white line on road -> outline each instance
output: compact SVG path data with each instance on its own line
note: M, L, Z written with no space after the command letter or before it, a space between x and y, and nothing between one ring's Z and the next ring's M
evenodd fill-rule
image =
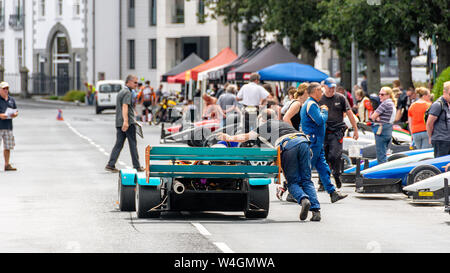
M97 144L91 139L83 135L76 130L69 122L65 121L64 122L68 127L68 128L81 138L86 140L100 152L106 156L108 157L111 155L105 151L101 146ZM126 165L124 162L120 161L119 160L119 164L123 166L128 169L132 169L131 167Z
M213 243L223 252L226 253L234 253L234 251L233 251L224 243L218 242Z
M201 234L205 236L211 236L211 234L204 226L199 223L191 223L192 225L196 227Z

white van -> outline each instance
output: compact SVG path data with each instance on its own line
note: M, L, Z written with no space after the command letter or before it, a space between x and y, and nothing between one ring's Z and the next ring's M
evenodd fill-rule
M121 80L109 80L107 81L101 81L97 82L96 89L95 104L95 108L96 114L100 114L103 110L110 109L116 109L116 101L117 95L125 86L125 82Z

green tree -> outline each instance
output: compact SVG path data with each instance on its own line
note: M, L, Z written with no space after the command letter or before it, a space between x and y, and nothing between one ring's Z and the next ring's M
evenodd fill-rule
M263 25L263 20L265 16L267 5L267 1L261 0L204 0L206 7L213 13L205 15L215 19L222 18L225 25L233 25L234 30L242 33L246 35L245 45L247 49L252 49L254 46L258 46L265 42L264 40ZM239 28L239 24L242 24L242 29Z
M423 4L423 8L429 18L426 18L427 21L425 31L424 31L427 38L432 38L435 34L437 43L438 67L438 75L442 73L446 68L450 66L450 1L446 0L422 0Z
M390 17L386 16L386 7L383 5L370 5L366 0L326 0L323 4L326 8L326 13L323 20L330 24L328 31L337 38L342 48L347 48L352 39L357 42L359 48L363 53L367 67L366 73L368 82L369 93L378 92L381 86L380 75L380 52L390 47L395 39L395 27Z
M320 0L268 0L268 11L264 25L264 29L268 31L277 33L279 38L289 37L291 45L290 48L291 52L295 55L301 54L301 58L303 62L314 66L314 61L317 54L315 46L317 41L318 43L323 36L323 34L318 23L322 13L318 4L322 1Z

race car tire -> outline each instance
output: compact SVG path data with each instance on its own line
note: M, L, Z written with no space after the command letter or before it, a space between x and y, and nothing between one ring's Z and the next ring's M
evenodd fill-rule
M269 211L270 198L269 197L269 186L267 185L265 186L249 186L248 193L248 208L244 212L246 218L251 219L263 219L267 218Z
M118 191L119 207L120 211L127 212L135 211L136 210L135 203L135 186L126 186L122 184L122 180L121 176L119 176L118 185Z
M149 211L157 207L161 202L161 193L159 187L151 186L142 186L138 184L136 187L136 212L138 218L159 218L162 212L158 211Z
M441 172L438 168L432 165L420 165L416 167L409 173L407 181L407 185L411 185L418 182L423 180L440 174Z
M408 157L408 155L402 154L395 154L391 155L388 159L387 158L388 162L398 159Z

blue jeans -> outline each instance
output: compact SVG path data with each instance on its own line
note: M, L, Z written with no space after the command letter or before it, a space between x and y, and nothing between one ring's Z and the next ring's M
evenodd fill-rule
M314 185L311 179L311 153L309 145L307 142L301 142L287 150L283 151L281 155L281 160L282 166L288 185L288 190L297 201L300 204L303 199L307 197L311 203L310 211L316 211L320 210L320 205Z
M412 135L416 149L425 149L432 148L432 145L429 144L429 139L428 135L426 131L422 132L416 133Z
M387 151L390 144L392 140L392 136L393 128L392 124L383 124L381 125L373 125L372 129L375 135L376 148L376 152L377 158L379 164L387 162ZM382 133L378 134L378 132L380 129ZM380 126L382 126L381 130Z
M330 194L331 194L336 191L336 190L335 186L331 183L330 174L331 176L331 171L328 164L326 160L325 153L323 145L314 144L311 148L313 155L311 160L311 164L314 169L315 167L319 175L319 177L323 185L325 190Z

